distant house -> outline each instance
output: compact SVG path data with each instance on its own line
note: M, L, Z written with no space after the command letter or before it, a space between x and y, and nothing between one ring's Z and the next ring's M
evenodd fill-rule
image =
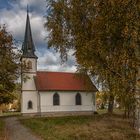
M35 47L33 42L31 30L30 21L28 13L27 12L27 16L25 33L24 44L23 42L22 50L23 54L22 55L21 60L23 64L27 68L22 69L22 84L21 105L21 111L23 115L28 115L32 114L35 115L42 114L40 115L46 114L44 115L55 114L59 114L63 115L67 114L88 113L92 113L96 111L95 98L95 94L97 90L95 86L93 84L88 76L84 76L84 78L81 78L74 73L56 72L41 71L37 71L37 61L38 57L35 54ZM87 88L86 83L89 83L87 84L91 88ZM89 81L87 82L84 81Z

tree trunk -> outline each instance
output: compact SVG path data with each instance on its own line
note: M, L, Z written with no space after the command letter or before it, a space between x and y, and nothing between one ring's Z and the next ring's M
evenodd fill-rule
M137 101L135 113L135 126L139 132L140 134L140 93L139 95L140 91L140 80L139 82L140 76L140 67L138 64L138 69L137 78L138 80L136 86L136 97ZM136 55L139 62L140 60L140 50L138 45L136 49Z
M2 114L2 110L0 108L0 117Z
M124 111L124 117L125 119L127 115L127 111L125 106Z
M109 100L108 109L108 113L112 114L113 113L114 103L114 96L112 95L110 95Z

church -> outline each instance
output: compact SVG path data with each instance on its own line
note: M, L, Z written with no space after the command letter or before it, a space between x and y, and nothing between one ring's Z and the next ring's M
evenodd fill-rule
M21 113L24 115L65 115L86 114L91 114L95 112L96 110L96 105L95 101L96 93L97 89L96 88L90 79L87 75L82 76L84 77L76 76L79 74L74 73L62 72L40 71L37 70L37 60L38 58L35 53L35 48L32 36L30 21L28 12L27 11L27 16L26 23L24 40L22 48L22 55L21 60L22 64L21 83L22 87L21 96Z

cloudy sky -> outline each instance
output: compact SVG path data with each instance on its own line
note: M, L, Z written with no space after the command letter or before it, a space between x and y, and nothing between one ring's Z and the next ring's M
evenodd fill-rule
M25 28L26 18L27 12L26 14L27 8L27 4L29 5L30 17L31 26L32 30L32 34L35 46L36 46L36 53L38 57L38 69L41 70L56 71L60 71L75 72L76 70L76 66L75 58L71 55L74 53L70 52L69 53L68 61L62 65L59 53L56 53L54 50L50 49L47 48L47 41L45 41L45 38L47 34L43 26L45 20L44 16L46 15L46 0L0 0L0 24L4 24L7 26L8 30L14 37L16 41L20 44L19 47L21 48L24 37Z

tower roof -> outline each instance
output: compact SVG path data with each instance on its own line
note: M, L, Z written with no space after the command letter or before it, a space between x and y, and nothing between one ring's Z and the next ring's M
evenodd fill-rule
M22 57L27 58L37 58L37 56L35 54L35 49L34 42L33 42L31 29L30 20L28 12L28 7L27 10L27 14L26 25L25 32L24 41L22 47L23 54Z

